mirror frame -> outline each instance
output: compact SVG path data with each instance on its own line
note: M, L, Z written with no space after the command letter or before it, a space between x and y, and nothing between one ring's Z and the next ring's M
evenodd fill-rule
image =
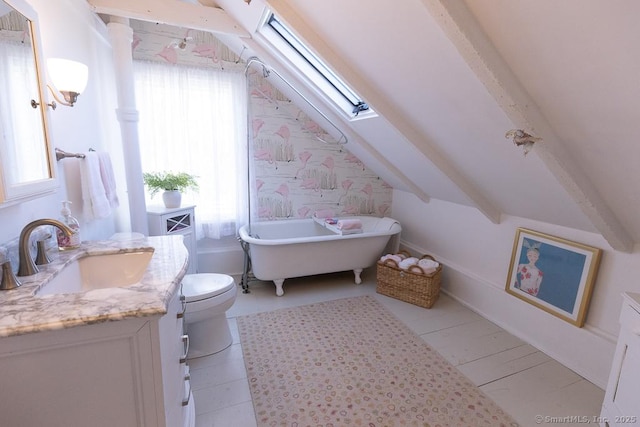
M48 121L48 112L46 92L46 84L43 63L43 57L40 45L40 39L38 17L36 11L24 0L2 0L29 20L30 34L37 78L39 102L38 108L40 113L41 123L49 173L48 178L21 183L8 184L2 171L16 165L6 165L0 156L0 208L16 204L55 192L59 185L57 178L55 162L55 156L51 142L50 131ZM8 141L11 143L16 141Z

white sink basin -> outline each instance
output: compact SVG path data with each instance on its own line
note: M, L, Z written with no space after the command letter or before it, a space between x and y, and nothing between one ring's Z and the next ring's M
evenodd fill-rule
M153 249L132 252L83 256L62 269L59 273L48 282L42 285L35 293L39 296L57 294L78 293L98 289L129 286L137 283L142 279L153 254Z

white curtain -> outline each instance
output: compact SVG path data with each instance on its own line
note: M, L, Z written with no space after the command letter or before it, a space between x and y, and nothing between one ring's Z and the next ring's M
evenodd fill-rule
M140 112L139 133L143 172L185 172L198 176L199 191L184 193L182 205L196 205L195 213L198 239L206 237L215 239L236 234L238 228L246 222L247 206L247 100L245 78L242 72L202 68L141 61L135 61L135 80L136 102ZM159 195L151 203L160 204Z

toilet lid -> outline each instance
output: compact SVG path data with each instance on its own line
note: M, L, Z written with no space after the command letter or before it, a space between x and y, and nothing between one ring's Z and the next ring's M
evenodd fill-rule
M185 275L182 281L182 292L187 302L192 302L214 297L230 290L235 286L233 278L229 275L212 273L204 273L202 274L191 274Z

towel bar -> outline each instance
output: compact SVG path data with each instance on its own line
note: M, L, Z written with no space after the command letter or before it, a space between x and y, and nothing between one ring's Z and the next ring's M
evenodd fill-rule
M56 148L55 147L56 159L58 161L62 160L60 159L69 158L85 158L85 155L81 153L70 153L60 149Z

